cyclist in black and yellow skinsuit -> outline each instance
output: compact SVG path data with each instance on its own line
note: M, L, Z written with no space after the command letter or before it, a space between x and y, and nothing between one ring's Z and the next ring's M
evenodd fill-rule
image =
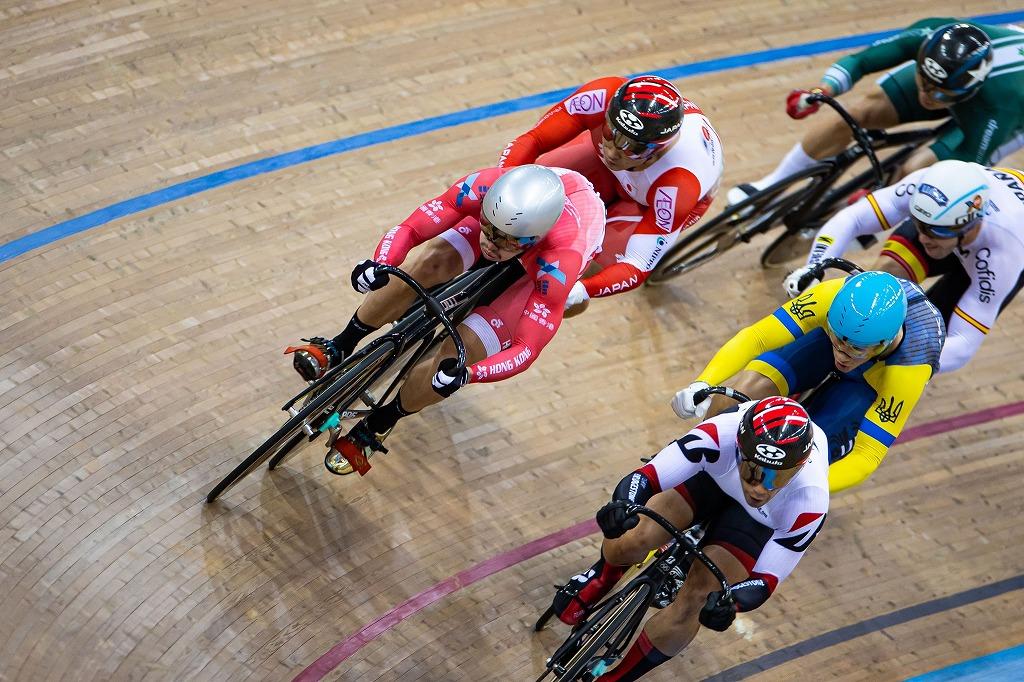
M729 406L727 400L713 405L711 398L695 406L692 394L709 385L729 384L756 399L774 394L787 395L810 390L834 373L835 377L810 398L807 411L829 437L829 487L832 493L862 483L876 469L907 422L912 411L936 369L946 334L942 316L917 285L880 272L865 272L849 278L824 281L739 333L724 345L690 386L677 393L671 404L679 417L704 417L710 406L714 415Z
M947 158L990 165L1024 146L1024 28L972 23L946 17L921 19L894 36L879 41L861 51L838 60L826 72L817 87L810 90L794 90L787 100L787 111L792 118L802 118L816 112L821 105L807 102L807 95L816 90L835 97L848 91L865 75L882 71L886 72L862 99L845 106L861 125L868 128L889 128L898 124L951 117L956 124L927 147L920 148L903 164L901 176ZM752 193L841 151L851 142L851 129L837 116L824 113L770 174L759 180L730 189L728 203L736 203Z

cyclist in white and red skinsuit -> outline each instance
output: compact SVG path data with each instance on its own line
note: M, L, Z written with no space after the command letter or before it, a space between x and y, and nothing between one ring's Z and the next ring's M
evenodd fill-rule
M685 649L702 626L721 632L729 628L737 612L749 612L762 606L796 566L824 523L829 508L828 439L796 401L775 396L739 405L738 409L708 419L660 451L649 463L620 479L609 502L595 515L605 537L599 561L587 571L574 577L556 595L552 608L561 620L574 625L616 585L628 566L642 561L649 551L670 540L668 534L652 520L627 514L629 504L645 505L663 516L680 529L698 520L710 524L703 539L704 551L730 582L734 603L722 602L721 584L696 560L673 603L651 617L618 666L598 678L595 682L633 682Z
M571 307L595 297L602 297L639 287L682 231L696 223L708 209L718 188L723 170L723 147L716 131L697 105L683 97L671 83L654 75L634 78L606 77L588 82L546 113L533 128L512 141L503 152L498 165L507 166L534 163L577 170L591 181L609 209L603 249L594 261L602 270L582 279L569 296Z

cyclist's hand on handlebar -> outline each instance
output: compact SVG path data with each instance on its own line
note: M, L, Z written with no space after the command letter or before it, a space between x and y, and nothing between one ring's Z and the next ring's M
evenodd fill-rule
M613 500L602 507L596 514L596 520L606 538L613 539L620 537L627 531L635 527L639 521L639 516L635 514L627 514L629 503L624 500Z
M807 289L820 283L820 279L816 278L812 278L809 283L801 288L800 281L814 266L812 265L805 265L791 272L785 279L783 283L783 287L789 297L794 298L798 296Z
M721 632L727 630L734 621L736 614L736 602L731 598L722 603L722 591L716 591L708 594L706 602L699 613L698 619L703 626Z
M686 388L676 393L671 403L673 409L677 416L683 419L695 417L703 420L711 404L711 397L707 398L698 404L694 404L694 395L697 391L709 387L708 383L701 381L697 381L692 383Z
M821 102L809 102L808 97L813 94L817 94L822 92L821 88L815 88L811 90L797 89L791 91L787 97L786 102L786 110L788 115L794 119L802 119L818 111L821 106Z
M389 280L389 275L384 272L377 272L376 269L379 264L371 260L362 260L354 268L351 275L351 280L353 288L358 292L362 294L377 290L385 286Z
M432 380L432 387L435 392L443 397L447 398L460 388L470 382L469 369L464 367L458 372L458 361L454 358L445 358L441 362L437 371Z
M581 281L577 281L570 290L565 306L566 309L583 303L589 300L589 295L585 286Z

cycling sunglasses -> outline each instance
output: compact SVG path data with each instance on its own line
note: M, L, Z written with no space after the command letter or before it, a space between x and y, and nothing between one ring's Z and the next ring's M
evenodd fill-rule
M537 242L538 237L527 237L521 238L510 235L493 226L481 212L479 221L482 234L493 244L500 249L510 251L514 251L526 249Z
M800 466L782 470L767 468L744 458L737 449L737 457L739 464L739 474L746 483L752 486L760 485L769 491L783 487L791 481L800 470Z
M933 99L934 101L952 105L966 100L972 97L977 91L976 89L966 90L952 90L944 89L934 84L919 71L919 86L929 98Z
M614 147L622 152L629 158L636 160L643 160L650 157L654 152L663 147L665 143L646 143L633 140L613 129L606 117L602 130L602 136L605 141L611 143Z
M929 225L920 221L916 216L911 215L911 219L916 229L920 232L929 237L936 239L954 239L959 237L967 230L971 229L977 222L977 220L973 221L964 225L959 225L955 227L945 227Z
M852 358L860 360L866 359L874 356L881 352L889 343L885 342L865 347L857 345L839 337L831 328L826 319L825 323L823 327L833 346L840 351Z

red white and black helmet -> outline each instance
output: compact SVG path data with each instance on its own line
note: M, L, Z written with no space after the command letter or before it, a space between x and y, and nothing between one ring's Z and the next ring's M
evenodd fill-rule
M805 409L796 401L786 397L775 396L759 400L742 415L737 435L737 442L740 454L743 458L765 468L780 470L790 469L800 465L808 457L813 442L812 423Z
M635 141L652 145L661 145L671 140L679 131L683 116L683 97L672 83L661 77L646 75L629 79L618 88L611 99L608 111L608 118L613 130Z

